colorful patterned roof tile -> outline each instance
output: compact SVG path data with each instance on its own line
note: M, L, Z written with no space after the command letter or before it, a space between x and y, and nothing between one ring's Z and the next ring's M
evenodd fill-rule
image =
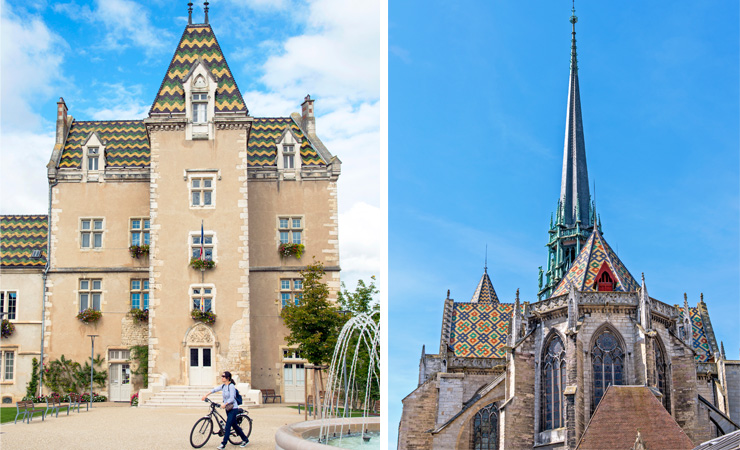
M499 300L493 287L492 283L486 269L484 273L481 279L471 300L472 303L499 303Z
M0 219L0 267L44 267L46 263L47 237L48 231L48 215L2 215ZM40 257L33 258L34 249L39 251Z
M584 245L568 272L558 285L551 297L554 297L568 293L572 284L578 291L596 292L596 278L603 264L606 264L611 272L615 277L614 291L629 292L638 291L639 285L607 243L596 228Z
M692 323L693 335L692 343L696 354L695 357L696 362L714 362L713 352L710 344L708 340L706 331L698 308L694 307L689 307L689 317ZM677 307L680 313L679 324L683 319L684 311L684 307Z
M82 146L87 140L91 133L96 133L103 142L105 150L105 168L121 168L128 167L145 168L149 167L150 157L150 144L144 123L140 120L132 121L74 121L70 129L61 157L59 165L60 168L81 168L82 154Z
M234 79L211 27L205 23L200 25L188 25L184 31L158 93L150 110L150 115L155 114L185 113L185 101L183 83L184 79L198 59L204 62L218 83L216 90L215 107L215 113L232 112L248 113L247 108Z
M505 358L505 348L514 305L505 303L492 303L454 303L450 339L450 344L454 351L455 356L462 357L495 358Z
M290 117L286 118L255 118L253 122L250 134L248 146L248 167L255 167L276 166L277 147L276 144L285 130L289 127L301 143L300 150L303 165L316 166L326 164L299 127Z

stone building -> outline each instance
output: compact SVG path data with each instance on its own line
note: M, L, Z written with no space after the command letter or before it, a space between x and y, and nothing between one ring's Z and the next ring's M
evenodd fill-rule
M695 307L685 297L682 305L673 305L649 296L645 276L635 279L606 241L589 192L580 104L575 33L576 18L573 14L570 77L561 191L555 218L549 229L547 271L540 270L538 301L520 302L518 290L513 302L501 303L486 269L472 299L462 303L447 297L444 302L440 343L434 354L428 354L423 346L417 388L403 399L403 411L399 429L398 449L557 449L598 448L600 427L607 422L620 429L620 436L630 436L629 444L651 449L666 448L654 429L643 437L632 427L636 421L610 421L610 416L632 391L647 412L656 405L645 394L655 397L668 414L660 417L667 437L673 434L684 449L688 438L694 445L737 429L740 422L740 361L727 361L723 346L717 344L703 295ZM617 392L611 386L635 386L641 389ZM615 399L600 406L604 395Z
M87 121L73 118L64 99L58 99L56 142L47 167L50 189L49 256L44 305L43 352L45 361L62 357L84 362L90 357L91 335L95 335L95 353L104 357L104 368L109 375L106 393L111 400L126 401L140 385L132 386L132 346L148 346L149 389L141 399L170 386L217 385L219 372L229 370L241 381L259 389L275 389L285 401L303 401L305 386L305 360L283 341L287 331L280 317L282 306L300 301L302 285L300 272L313 257L324 264L332 297L339 287L337 184L342 162L328 151L316 134L313 98L304 97L300 112L280 117L262 118L251 116L209 22L207 8L204 23L194 25L191 14L147 117L143 120ZM77 315L87 309L103 313L99 320L84 322ZM11 285L8 276L3 273L3 286Z
M44 275L47 257L47 215L24 215L12 216L2 215L0 219L0 310L3 319L9 321L13 328L12 334L0 338L0 390L3 403L11 403L25 397L26 385L31 379L34 358L41 360L40 344L42 321L42 314Z

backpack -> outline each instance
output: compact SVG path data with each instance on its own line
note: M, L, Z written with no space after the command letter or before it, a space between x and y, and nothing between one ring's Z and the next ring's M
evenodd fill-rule
M235 397L236 405L242 405L243 401L242 397L237 388L233 384L230 386L234 386L235 393Z

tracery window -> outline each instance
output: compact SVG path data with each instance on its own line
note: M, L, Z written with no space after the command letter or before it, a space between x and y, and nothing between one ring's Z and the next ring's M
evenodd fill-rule
M546 346L546 352L544 356L542 367L542 431L552 429L559 428L564 426L564 398L563 393L566 381L566 376L565 349L562 341L558 335L553 335Z
M664 406L670 413L670 391L667 384L667 364L662 350L660 344L656 341L654 345L655 349L656 374L657 380L657 386L659 390L663 395L662 400Z
M473 421L473 444L472 448L475 450L492 450L498 448L498 409L496 403L491 403L483 408L475 414Z
M609 385L623 385L624 363L624 352L616 335L609 330L604 330L598 337L594 343L592 350L593 384L591 413L593 413Z

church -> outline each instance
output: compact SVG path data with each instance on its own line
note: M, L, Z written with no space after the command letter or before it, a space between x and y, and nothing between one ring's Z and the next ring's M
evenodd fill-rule
M204 21L194 23L191 2L188 21L169 61L161 61L163 76L147 117L142 120L89 121L72 117L73 106L60 97L56 109L56 142L48 164L49 216L3 216L2 286L4 298L12 296L13 320L18 320L15 333L2 341L3 360L8 364L2 401L18 401L24 396L33 357L46 362L62 357L84 363L90 356L92 335L95 354L103 358L99 369L109 373L106 387L99 392L114 401L129 401L131 395L144 387L142 378L133 375L141 361L134 360L133 347L148 348L148 389L140 391L143 404L160 392L190 386L213 386L224 369L255 389L272 389L286 402L304 401L307 361L283 340L288 332L280 316L283 306L301 302L303 271L314 255L324 266L332 300L340 286L337 193L341 161L329 152L316 133L315 102L310 96L294 99L297 112L280 117L255 117L249 111L208 18L208 5L205 1Z
M681 305L672 305L648 294L647 274L633 275L604 237L602 225L590 194L580 99L576 45L576 12L570 18L572 26L571 58L561 188L557 210L547 232L547 265L540 269L537 300L521 301L518 294L509 304L498 296L486 268L471 300L456 301L447 294L442 315L439 345L432 354L422 347L417 388L404 398L398 437L398 449L602 449L606 448L661 449L691 449L703 442L740 429L740 361L727 360L723 345L716 341L709 314L710 299L689 302L685 295Z

